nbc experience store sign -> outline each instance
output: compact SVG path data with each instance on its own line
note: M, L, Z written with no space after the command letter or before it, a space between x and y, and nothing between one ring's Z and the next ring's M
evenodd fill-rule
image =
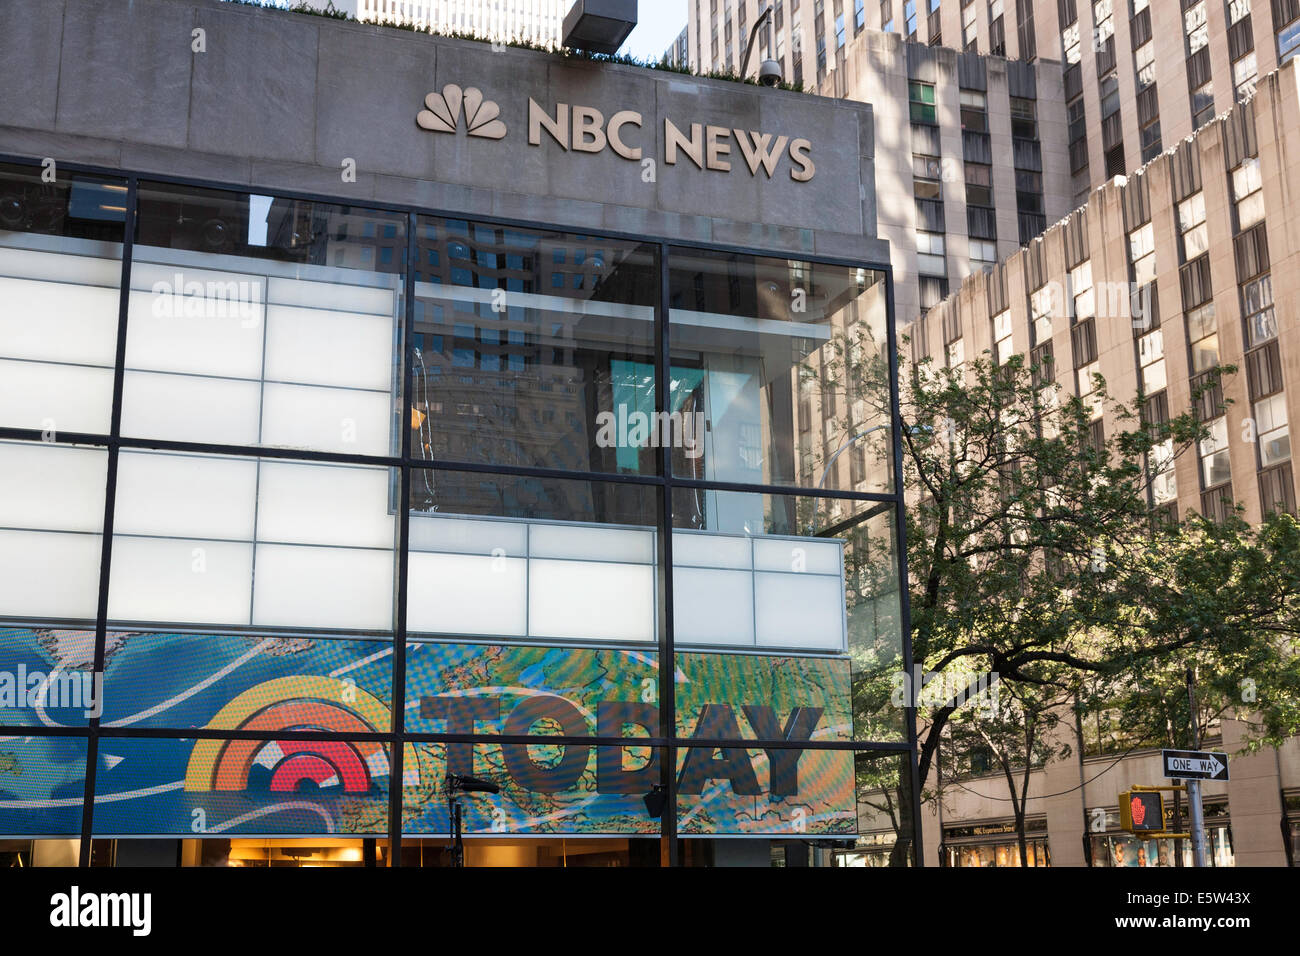
M736 153L754 177L761 170L769 180L784 166L793 181L811 182L816 172L810 140L757 131L690 122L684 130L666 117L663 122L664 164L672 167L685 159L701 170L731 172ZM630 110L617 111L607 119L601 111L593 107L557 103L553 114L530 97L528 101L528 145L539 148L547 138L568 152L600 153L608 149L624 160L642 162L645 154L633 130L642 130L644 123L642 113ZM480 90L448 83L441 92L430 92L415 120L421 128L434 132L455 134L463 119L468 136L499 140L509 133L498 104L485 98Z

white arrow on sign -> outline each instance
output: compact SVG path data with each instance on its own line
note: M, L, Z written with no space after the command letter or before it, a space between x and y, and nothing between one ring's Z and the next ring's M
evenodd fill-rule
M1214 777L1224 768L1224 764L1220 762L1216 756L1210 754L1207 759L1195 758L1169 758L1170 770L1203 774Z

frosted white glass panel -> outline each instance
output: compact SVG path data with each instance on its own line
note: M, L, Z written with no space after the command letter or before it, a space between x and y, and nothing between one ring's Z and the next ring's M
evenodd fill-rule
M256 559L257 582L252 624L260 626L298 627L320 627L367 630L391 630L393 623L394 556L392 552L345 548L273 545L258 545Z
M389 391L392 384L394 361L393 319L391 315L379 316L350 312L273 305L268 308L265 378L274 381L297 382Z
M129 371L124 378L122 429L124 435L169 439L179 441L248 445L257 443L260 386L255 382Z
M506 555L519 556L527 552L528 525L521 522L479 520L412 514L409 521L410 551L442 551L466 554L491 554L498 549ZM417 469L412 481L418 481L421 473Z
M199 538L216 538L251 541L253 536L257 475L257 462L243 459L175 455L125 451L120 453L114 529L116 534L141 534Z
M388 316L391 325L397 308L397 296L391 288L380 288L347 284L271 277L268 284L268 301L272 304L334 309ZM386 273L383 278L390 279L394 278Z
M825 650L844 650L845 601L840 579L823 575L761 572L754 575L757 630L757 642L760 647L782 647Z
M648 565L602 564L591 562L554 560L531 560L528 589L530 635L537 637L574 638L617 641L653 641L655 637L654 620L654 568Z
M625 562L649 564L655 561L654 532L626 529L540 524L535 524L530 527L529 554L533 557L572 558L594 561Z
M754 539L754 561L756 570L786 572L800 570L809 573L839 575L841 571L841 545L838 539L820 540L809 538L792 539L759 537Z
M684 565L717 568L749 569L752 565L752 540L748 537L674 531L673 536L673 562L675 567Z
M270 542L332 544L393 549L395 535L394 518L389 511L390 471L385 469L316 465L263 460L258 488L258 540Z
M306 448L349 454L384 456L390 454L391 416L392 399L389 393L268 383L265 387L262 429L262 442L267 445L294 448Z
M69 531L98 532L102 530L107 463L107 452L103 450L78 448L47 443L0 442L0 527ZM57 574L57 565L49 570Z
M753 646L755 642L753 604L753 575L748 571L674 567L674 638L676 642L686 644L741 646Z
M122 536L114 536L110 574L109 617L118 621L239 625L248 624L252 575L252 545L248 543Z
M106 368L0 360L0 426L97 434L107 434L110 428L113 387L113 371Z
M120 286L121 264L119 259L99 256L0 246L0 275L50 282L62 282L109 287L115 290ZM93 247L99 250L119 248L117 244L32 235L28 233L17 240L30 243L51 242L86 248ZM115 321L117 308L114 303L113 316Z
M7 531L0 531L0 613L6 616L94 620L97 610L101 540L101 535L30 531Z
M112 367L115 361L119 294L117 288L0 277L0 355L7 357Z
M518 558L495 558L488 556L412 552L409 557L408 628L413 631L483 636L521 637L526 635L527 562Z
M129 299L126 364L130 368L245 378L259 378L261 374L264 331L263 324L263 304L259 301L228 300L222 296L200 295L177 296L169 292L132 291ZM228 282L235 286L234 295L239 296L239 277L210 279L218 288ZM246 294L255 294L250 286Z

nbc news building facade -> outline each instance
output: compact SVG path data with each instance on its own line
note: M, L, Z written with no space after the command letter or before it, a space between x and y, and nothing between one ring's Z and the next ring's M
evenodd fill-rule
M448 865L448 774L482 778L500 790L459 796L469 865L910 865L916 840L910 711L894 705L894 675L912 670L905 594L890 249L876 235L871 106L202 0L55 0L5 12L0 47L0 415L0 857L24 865Z

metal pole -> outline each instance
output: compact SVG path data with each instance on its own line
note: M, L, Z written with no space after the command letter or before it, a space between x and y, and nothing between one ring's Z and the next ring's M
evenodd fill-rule
M1202 868L1206 866L1205 835L1200 783L1200 779L1187 779L1187 783L1191 821L1191 833L1194 867ZM1196 710L1194 691L1194 677L1192 669L1188 668L1186 672L1186 680L1189 704L1192 746L1195 751L1200 749L1200 738Z

